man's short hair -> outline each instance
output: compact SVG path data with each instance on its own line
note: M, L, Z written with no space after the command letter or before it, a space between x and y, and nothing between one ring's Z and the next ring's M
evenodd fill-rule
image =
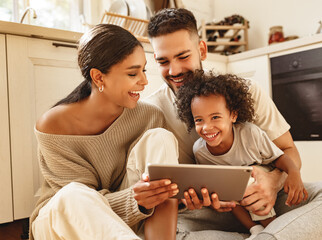
M148 34L150 38L161 36L181 30L187 30L191 34L196 34L198 37L198 33L196 20L192 12L186 9L182 8L165 8L157 12L155 16L152 17L148 25Z

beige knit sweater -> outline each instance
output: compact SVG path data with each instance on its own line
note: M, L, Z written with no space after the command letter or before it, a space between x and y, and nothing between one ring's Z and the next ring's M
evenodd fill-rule
M40 132L35 129L35 133L38 141L38 155L40 168L45 180L42 189L42 194L30 219L30 227L38 214L40 208L44 206L56 192L66 185L71 182L80 182L98 191L107 198L113 211L125 221L130 227L151 214L143 214L139 209L136 201L133 196L133 191L131 187L120 191L117 190L125 174L128 153L146 130L159 127L165 127L165 121L162 112L154 106L146 103L139 102L136 108L132 109L124 109L124 111L106 131L99 135L82 136L76 135L60 135L48 134ZM30 236L32 240L32 232Z

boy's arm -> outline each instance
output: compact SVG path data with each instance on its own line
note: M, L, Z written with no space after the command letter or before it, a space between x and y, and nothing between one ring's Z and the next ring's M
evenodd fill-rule
M305 189L301 178L300 171L299 169L288 155L284 154L283 154L274 162L275 166L279 169L282 170L288 174L288 176L285 182L284 186L284 190L288 195L288 197L285 203L285 204L289 206L298 204L302 201L307 199L307 193Z

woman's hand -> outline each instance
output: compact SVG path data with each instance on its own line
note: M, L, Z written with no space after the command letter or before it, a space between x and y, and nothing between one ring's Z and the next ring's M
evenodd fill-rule
M171 197L176 195L179 191L177 184L173 183L168 179L164 179L155 181L149 181L149 179L147 175L143 175L141 180L139 181L135 184L133 186L134 193L134 197L139 205L147 209L151 209L162 203L167 199Z
M204 206L208 207L209 206L219 212L227 212L233 210L231 209L237 205L233 202L226 202L220 201L217 194L216 193L212 193L210 197L208 191L206 188L201 189L201 191L203 199L201 201L198 197L194 189L190 188L189 191L185 191L184 193L184 197L185 197L182 201L187 207L190 210L200 209Z
M305 188L304 187L302 180L301 181L300 171L296 170L297 171L290 171L284 185L284 190L288 195L288 197L285 203L288 206L297 205L301 202L307 200L308 196L308 194Z
M255 166L253 169L252 175L255 179L254 183L248 186L244 195L244 199L239 203L243 206L249 211L253 212L253 213L261 216L263 215L267 215L273 207L275 203L277 196L278 191L282 188L283 184L280 183L284 180L282 173L277 169L270 172L266 172L259 168Z

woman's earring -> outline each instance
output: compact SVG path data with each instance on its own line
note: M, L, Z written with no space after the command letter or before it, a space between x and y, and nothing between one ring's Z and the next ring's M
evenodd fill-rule
M104 88L104 85L101 85L101 87L99 87L99 92L103 92Z

